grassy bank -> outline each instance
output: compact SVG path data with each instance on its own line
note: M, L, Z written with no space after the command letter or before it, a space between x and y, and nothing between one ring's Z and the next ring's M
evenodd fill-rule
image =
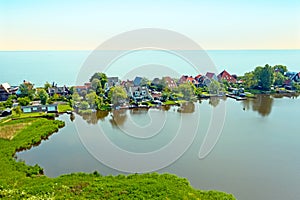
M43 175L43 170L38 166L29 166L22 162L16 162L14 158L15 152L22 149L27 149L34 145L39 144L41 140L56 132L59 128L64 126L64 122L56 120L50 120L43 118L26 118L7 121L0 122L1 133L5 129L0 140L0 199L24 199L28 198L35 199L202 199L213 200L211 199L228 200L235 198L231 195L215 191L202 191L193 189L187 180L173 175L167 174L160 175L156 173L139 175L102 176L96 172L90 174L78 173L66 175L55 178L50 178ZM8 130L17 125L21 126L8 136L4 137L9 132Z

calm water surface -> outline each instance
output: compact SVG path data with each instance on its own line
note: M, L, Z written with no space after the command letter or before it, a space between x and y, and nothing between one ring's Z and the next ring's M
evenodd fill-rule
M200 118L199 127L195 140L187 151L174 163L158 171L160 173L169 172L188 178L194 187L207 190L219 190L233 193L238 199L247 200L259 199L263 200L270 199L276 200L283 199L300 199L299 183L300 179L300 147L299 143L300 139L299 119L300 111L300 99L296 97L268 96L261 95L256 99L240 102L230 99L217 99L205 100L199 103L187 104L180 113L178 107L169 107L162 110L128 110L112 112L100 112L85 116L73 115L63 115L58 118L66 122L66 126L38 146L26 151L17 153L18 159L24 160L31 165L38 164L44 168L45 174L51 177L55 177L62 174L74 172L92 172L96 170L103 174L118 174L122 172L107 167L93 157L81 142L77 129L78 124L84 124L87 137L93 140L99 126L104 130L108 138L120 148L135 152L147 152L164 147L174 136L182 117L187 118L191 126L196 122L192 120ZM202 160L197 157L209 124L212 110L220 106L220 102L225 102L226 108L226 117L221 136L217 144L210 154ZM131 137L121 131L134 122L142 127L152 122L151 115L165 121L164 128L156 135L146 140ZM101 141L96 141L101 145Z

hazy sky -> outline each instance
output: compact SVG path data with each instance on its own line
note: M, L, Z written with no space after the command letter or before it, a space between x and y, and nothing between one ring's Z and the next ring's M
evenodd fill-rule
M237 1L233 0L227 1L178 1L174 0L170 1L123 1L119 0L99 1L67 1L53 0L49 1L27 0L0 0L0 50L72 50L83 49L92 50L106 40L115 35L128 31L141 28L160 28L172 30L185 35L195 41L205 49L300 49L300 0L275 1L267 0L262 2L258 0Z

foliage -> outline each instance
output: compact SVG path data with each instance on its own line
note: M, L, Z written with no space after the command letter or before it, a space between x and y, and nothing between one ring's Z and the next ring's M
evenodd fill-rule
M183 96L183 99L186 100L191 100L194 95L194 93L192 84L188 83L182 83L184 84L180 84L178 88L179 94L180 92Z
M7 100L3 103L3 106L7 108L11 108L13 104L13 100L17 98L16 97L15 95L10 95Z
M24 98L20 97L17 99L19 103L19 105L24 106L25 106L29 105L31 101L29 97L22 97Z
M254 76L257 81L258 86L259 86L264 90L269 90L271 86L273 83L273 77L274 79L273 71L272 67L267 64L263 67L259 66L255 68L254 72Z
M287 76L286 78L282 73L278 72L275 72L274 75L274 85L278 85L279 86L283 85L285 80L287 80Z
M81 101L79 105L79 108L82 110L87 110L89 107L89 103L86 101Z
M46 91L44 90L46 89L41 89L38 91L38 95L41 101L41 104L44 105L46 104L49 97Z
M118 105L124 102L127 97L127 93L126 92L122 86L114 86L116 87L112 87L109 92L108 97L111 101L112 104L117 105Z
M20 106L16 106L18 107L13 108L13 110L19 117L21 115L22 111Z
M107 77L105 73L97 72L90 78L90 82L92 82L94 78L95 79L96 79L100 81L102 89L104 89L105 85L107 82Z
M287 68L287 66L281 65L274 65L273 67L273 71L277 72L275 71L277 71L281 73L282 74L283 74L288 71Z
M61 113L69 111L72 111L73 110L71 106L67 104L58 104L58 112Z
M221 84L217 81L213 80L211 80L211 82L208 87L209 93L212 94L218 94L223 91L224 91L224 89Z
M44 88L47 92L48 88L51 88L51 84L47 81L44 85Z
M20 85L19 87L20 95L18 96L23 97L28 97L32 100L33 100L35 92L34 86L35 85L29 82L25 82L21 84Z

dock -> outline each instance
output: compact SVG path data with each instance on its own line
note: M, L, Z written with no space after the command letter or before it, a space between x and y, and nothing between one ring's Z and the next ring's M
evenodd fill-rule
M226 94L227 97L235 99L238 101L244 100L248 99L246 97L242 97L230 94Z

